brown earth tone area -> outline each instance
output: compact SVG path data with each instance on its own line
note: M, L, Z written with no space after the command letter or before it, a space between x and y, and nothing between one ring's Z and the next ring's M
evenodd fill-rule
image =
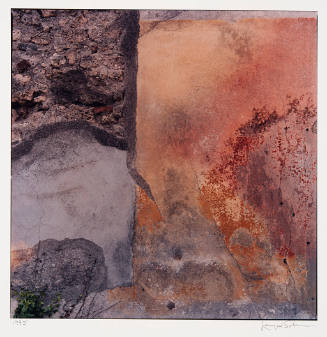
M102 10L27 10L18 9L12 11L12 141L15 145L33 134L40 126L60 122L81 120L86 121L106 131L120 140L127 142L126 128L128 111L130 103L127 99L129 88L128 84L133 74L133 52L138 34L138 11Z

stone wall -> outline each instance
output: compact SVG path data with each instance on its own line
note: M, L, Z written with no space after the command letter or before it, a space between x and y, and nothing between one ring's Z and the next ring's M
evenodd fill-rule
M135 82L131 81L136 71L136 64L131 56L135 54L138 34L138 11L102 10L31 10L13 9L12 15L12 144L16 145L32 136L39 126L68 121L86 121L104 130L127 147L126 125L135 88Z
M132 252L135 200L135 183L127 167L128 149L133 153L136 102L137 42L139 31L139 11L117 10L16 10L12 11L12 193L11 224L11 282L12 296L21 290L38 291L46 290L50 301L58 291L62 296L60 317L69 317L72 306L78 303L84 308L84 301L90 292L131 285L133 280ZM101 272L98 276L94 267L100 263ZM46 259L47 253L52 261ZM138 178L134 169L133 176Z

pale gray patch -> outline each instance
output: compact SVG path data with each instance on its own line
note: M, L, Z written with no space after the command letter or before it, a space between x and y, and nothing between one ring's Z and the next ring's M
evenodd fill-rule
M67 130L55 132L47 137L36 140L30 152L13 161L12 168L12 249L22 246L31 247L41 240L50 239L62 240L66 238L74 239L82 237L91 241L102 247L104 251L105 263L108 268L107 287L112 288L132 281L132 249L125 253L131 255L123 260L129 265L118 266L113 257L118 242L124 242L130 246L134 219L135 191L134 182L129 173L126 164L126 152L113 147L100 145L88 130ZM120 268L125 268L129 272L121 273Z

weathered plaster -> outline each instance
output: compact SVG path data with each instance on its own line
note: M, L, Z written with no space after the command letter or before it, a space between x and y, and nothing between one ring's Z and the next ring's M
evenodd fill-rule
M150 202L142 191L138 191L137 226L135 242L135 283L146 289L152 298L162 302L172 300L181 303L212 300L218 302L268 303L273 307L286 302L301 306L315 318L315 224L316 134L311 131L316 120L316 18L302 13L294 18L252 18L253 15L231 22L223 20L182 20L179 15L170 20L141 21L141 35L138 46L139 54L137 124L137 154L136 167L151 188L155 203ZM145 308L152 314L160 316L161 309L153 307L149 302ZM227 283L218 280L223 271ZM201 273L200 283L192 270ZM178 285L182 276L183 289ZM204 276L213 272L217 276ZM174 257L177 248L181 253ZM215 227L218 234L212 234Z
M129 285L132 280L132 250L131 246L133 233L135 188L133 180L129 174L126 164L127 152L116 148L102 145L93 137L92 130L80 128L59 130L54 129L53 133L34 141L32 149L26 154L13 161L12 168L12 249L25 248L37 244L39 240L52 239L62 240L66 238L84 238L92 241L103 248L107 270L107 287L111 288L120 285Z

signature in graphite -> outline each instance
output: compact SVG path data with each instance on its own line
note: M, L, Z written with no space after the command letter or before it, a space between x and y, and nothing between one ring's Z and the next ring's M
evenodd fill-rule
M306 324L301 322L287 321L267 322L262 321L261 324L261 331L270 331L280 329L286 329L300 327L312 327L315 325Z

